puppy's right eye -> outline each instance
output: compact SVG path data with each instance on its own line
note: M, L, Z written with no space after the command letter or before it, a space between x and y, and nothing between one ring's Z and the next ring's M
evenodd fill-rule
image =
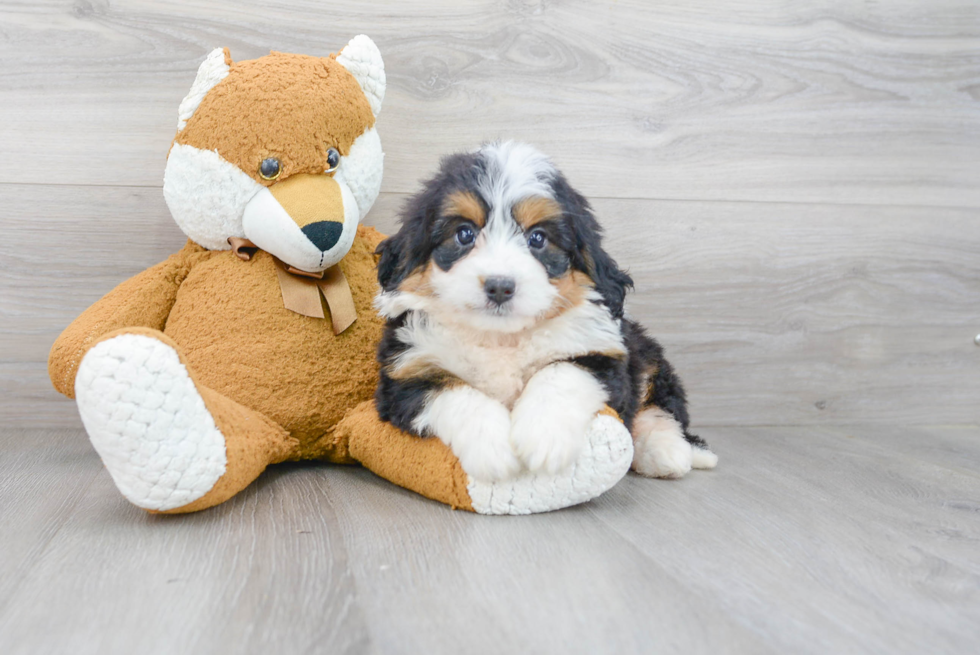
M462 225L457 228L455 236L457 243L462 246L467 246L472 244L475 239L475 231L468 225Z

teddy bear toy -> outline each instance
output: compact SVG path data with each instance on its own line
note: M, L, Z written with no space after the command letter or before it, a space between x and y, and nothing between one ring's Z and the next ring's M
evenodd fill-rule
M56 389L76 401L86 431L121 493L134 504L153 513L187 513L223 503L252 482L270 463L302 460L359 463L394 483L450 505L482 513L515 514L550 510L586 501L611 487L627 472L632 456L631 436L614 415L597 414L590 429L588 446L568 470L554 475L525 473L509 480L493 482L471 479L442 441L405 434L378 419L372 399L379 372L374 353L384 324L371 305L377 290L375 249L383 235L359 224L379 194L384 156L375 124L385 93L384 65L376 45L363 34L329 58L275 53L254 60L233 62L226 48L209 53L179 109L177 132L168 156L163 191L174 220L189 239L184 249L116 287L73 322L56 341L49 356L49 373Z

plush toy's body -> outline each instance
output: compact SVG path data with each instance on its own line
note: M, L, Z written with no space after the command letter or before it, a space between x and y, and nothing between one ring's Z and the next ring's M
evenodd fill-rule
M292 459L323 457L348 462L345 452L334 455L331 444L321 442L352 406L371 397L376 384L374 346L380 333L381 321L371 309L375 290L373 249L381 236L371 228L359 228L366 238L357 238L347 256L339 263L350 285L359 319L341 334L334 336L330 321L311 319L284 308L272 256L260 250L250 261L242 261L230 251L207 251L192 243L166 261L137 276L106 297L77 320L57 344L51 373L60 391L72 394L76 363L59 355L85 347L74 342L111 323L113 316L151 309L146 319L124 320L120 328L144 327L159 331L178 345L181 357L195 373L198 383L268 418L287 432L296 443L288 456Z
M278 54L233 65L226 50L210 54L181 108L177 136L169 157L163 192L177 222L191 240L179 253L118 286L67 328L51 350L49 369L55 388L76 400L89 436L123 494L136 505L155 512L189 512L219 504L247 486L269 463L307 459L362 464L392 481L449 504L486 513L521 513L553 509L590 499L611 486L626 472L632 454L629 435L615 417L597 415L587 452L576 466L559 476L524 476L495 486L470 480L450 451L437 440L421 440L380 422L370 399L377 383L376 346L384 324L371 307L377 288L374 251L383 235L359 225L380 189L382 153L374 124L384 93L384 74L378 49L365 37L358 37L330 59Z

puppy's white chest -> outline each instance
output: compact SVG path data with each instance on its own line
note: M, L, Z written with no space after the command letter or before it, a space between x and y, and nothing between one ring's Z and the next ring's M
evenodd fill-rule
M527 381L541 366L535 366L530 360L529 354L521 344L517 346L496 346L468 345L459 350L452 359L447 357L444 367L471 385L510 407L520 395Z
M400 340L410 347L399 357L398 367L427 369L433 367L446 371L511 408L532 376L551 363L595 352L626 354L618 322L612 319L604 309L589 302L533 329L516 334L489 334L415 313L400 330Z

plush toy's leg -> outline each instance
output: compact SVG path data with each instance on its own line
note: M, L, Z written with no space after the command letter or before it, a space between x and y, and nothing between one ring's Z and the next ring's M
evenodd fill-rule
M524 473L504 482L486 483L474 480L467 475L450 449L441 440L433 438L424 439L405 433L378 418L373 402L369 401L352 410L337 427L337 438L349 440L350 455L378 475L429 498L460 508L484 514L527 514L555 510L591 500L615 485L628 471L633 454L632 436L611 410L602 412L593 419L588 434L588 443L580 456L569 468L556 474Z
M176 343L157 330L135 328L112 333L88 351L80 364L74 387L80 414L91 440L120 491L132 503L151 512L181 513L204 509L227 500L253 481L269 464L285 460L297 445L283 429L266 417L196 383L182 360Z

